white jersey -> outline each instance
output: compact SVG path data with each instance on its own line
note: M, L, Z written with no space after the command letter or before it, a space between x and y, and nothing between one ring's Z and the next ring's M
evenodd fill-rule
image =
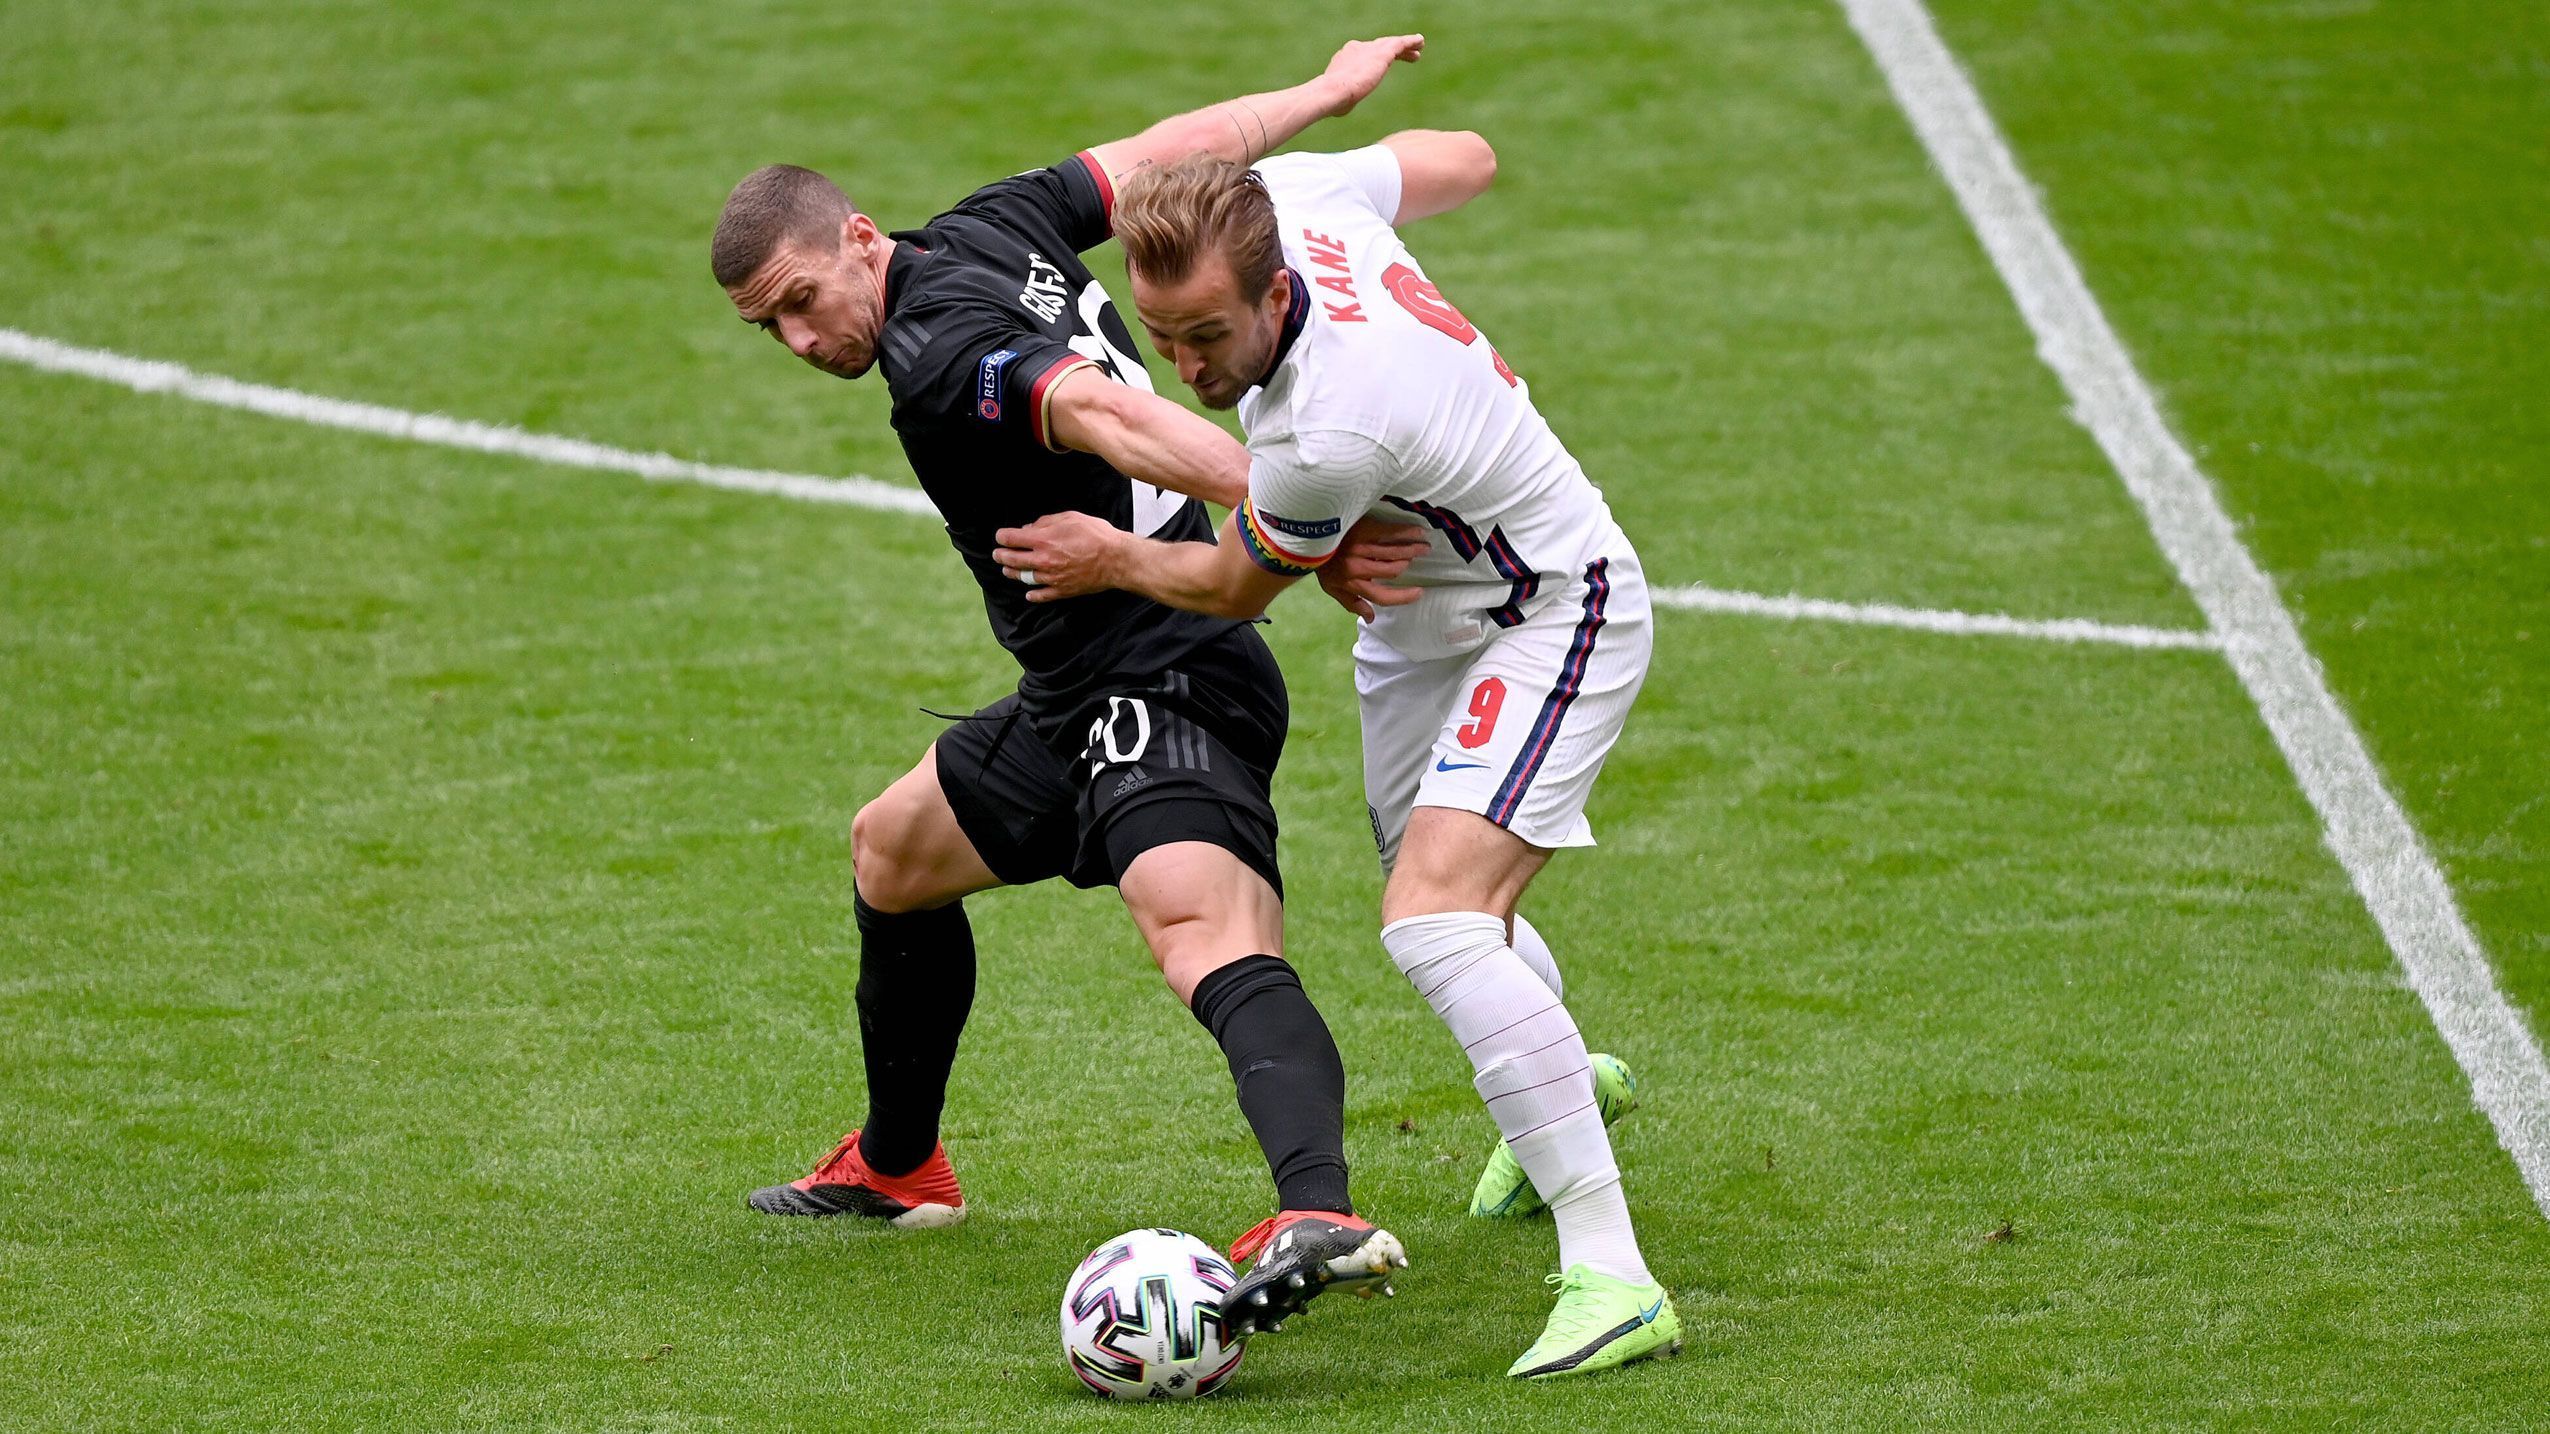
M1238 406L1251 456L1250 490L1238 527L1251 557L1270 571L1296 576L1311 572L1336 552L1345 530L1367 514L1432 525L1437 539L1400 581L1427 590L1419 602L1381 609L1369 632L1406 656L1424 658L1470 651L1497 629L1514 627L1580 579L1589 561L1629 551L1603 497L1532 405L1527 388L1486 338L1428 280L1391 225L1402 187L1396 155L1377 146L1338 154L1294 154L1268 158L1255 167L1271 196L1295 295L1275 371Z

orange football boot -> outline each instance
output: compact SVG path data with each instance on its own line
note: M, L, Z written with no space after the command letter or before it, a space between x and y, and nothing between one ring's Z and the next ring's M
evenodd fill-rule
M956 1224L964 1218L965 1204L943 1144L936 1145L923 1165L905 1175L885 1176L868 1167L859 1150L859 1131L852 1131L806 1176L790 1183L756 1190L748 1196L748 1206L768 1214L818 1217L847 1214L885 1220L900 1228L936 1228Z
M1255 1263L1222 1301L1226 1324L1234 1339L1277 1329L1313 1297L1332 1287L1353 1289L1361 1297L1396 1294L1389 1278L1410 1263L1398 1238L1350 1213L1286 1210L1266 1219L1240 1237L1230 1249L1234 1262L1255 1258Z

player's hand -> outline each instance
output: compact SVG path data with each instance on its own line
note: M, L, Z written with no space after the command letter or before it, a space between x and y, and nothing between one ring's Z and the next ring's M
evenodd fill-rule
M1005 576L1027 584L1029 602L1045 602L1105 590L1115 585L1110 579L1112 557L1126 532L1091 514L1074 511L1046 515L1028 527L998 529L994 556Z
M1430 536L1418 526L1367 516L1347 531L1336 554L1318 570L1320 585L1330 597L1366 623L1377 617L1377 607L1398 606L1417 601L1422 590L1388 585L1429 548Z
M1335 93L1326 114L1332 117L1345 115L1380 85L1393 63L1418 61L1424 42L1424 36L1412 34L1349 42L1338 50L1322 77Z

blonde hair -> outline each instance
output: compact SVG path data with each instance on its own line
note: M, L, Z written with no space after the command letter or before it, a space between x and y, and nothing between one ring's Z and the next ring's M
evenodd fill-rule
M1113 214L1113 227L1132 269L1149 281L1171 283L1187 278L1208 252L1227 260L1237 280L1242 301L1254 303L1266 295L1283 266L1273 203L1258 176L1240 164L1200 152L1170 164L1139 169L1124 185Z

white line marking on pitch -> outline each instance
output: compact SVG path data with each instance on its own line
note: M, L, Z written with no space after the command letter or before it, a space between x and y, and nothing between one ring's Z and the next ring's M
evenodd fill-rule
M2134 366L1969 81L1948 51L1921 0L1839 0L1975 229L2074 406L2147 516L2154 537L2203 611L2325 827L2326 838L2388 941L2538 1205L2550 1216L2550 1062L2502 991L2447 882L2384 781L2355 728L2339 706L2276 591L2239 538L2209 482L2161 417L2155 397Z
M393 438L727 489L937 517L936 510L921 492L867 477L832 478L714 466L516 429L327 398L195 372L182 366L61 343L0 327L0 357L44 371L89 377L146 393L167 393L209 404ZM1791 619L1815 619L1957 634L2009 636L2149 648L2216 648L2220 644L2208 633L2114 625L2079 619L2038 620L1750 594L1694 585L1653 590L1652 599L1663 606Z
M2077 643L2099 643L2141 648L2219 650L2222 643L2210 632L2111 624L2081 619L2035 620L1998 615L1909 608L1887 604L1855 604L1793 596L1775 597L1696 585L1651 589L1651 599L1657 605L1718 613L1750 615L1792 620L1806 619L1907 629L1946 634L2008 636Z
M690 482L724 489L935 516L935 509L921 492L866 477L831 478L714 466L523 430L322 397L200 373L175 364L136 359L106 351L77 347L0 327L0 356L44 371L85 376L146 393L168 393L209 404L318 425L577 467L630 473L649 480Z

